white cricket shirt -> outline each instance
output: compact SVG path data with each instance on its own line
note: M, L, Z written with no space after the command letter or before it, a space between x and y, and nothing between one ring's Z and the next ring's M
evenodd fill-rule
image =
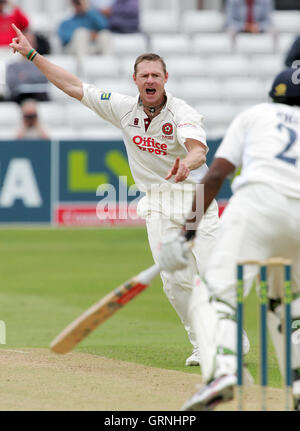
M272 186L281 194L300 199L300 108L283 104L271 103L264 103L255 106L239 114L231 124L215 156L226 159L238 168L242 166L241 174L235 178L232 184L233 193L245 184L262 182Z
M92 85L83 84L84 97L81 102L101 117L122 130L123 137L132 174L136 184L140 191L145 192L155 185L174 183L174 176L169 180L164 180L177 157L183 158L187 155L187 150L184 144L187 138L197 139L206 145L206 135L202 126L203 117L181 99L175 98L167 92L167 102L160 114L153 119L146 132L145 121L148 117L139 101L139 96L134 97L112 92L104 92ZM189 176L184 182L194 184L199 182L208 169L206 163L199 168L191 172Z

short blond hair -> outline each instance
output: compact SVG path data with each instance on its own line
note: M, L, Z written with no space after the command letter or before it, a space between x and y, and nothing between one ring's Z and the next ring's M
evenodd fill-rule
M134 65L134 73L136 76L137 70L137 68L140 63L144 61L159 61L162 65L164 73L165 74L167 73L166 66L165 62L162 57L157 54L153 53L146 53L144 54L143 54L138 57L137 58Z

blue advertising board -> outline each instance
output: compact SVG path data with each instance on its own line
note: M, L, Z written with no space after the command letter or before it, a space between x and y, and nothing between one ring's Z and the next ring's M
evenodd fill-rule
M229 179L226 179L221 188L218 194L217 199L221 201L226 201L231 197L232 193L231 188L231 184ZM210 166L217 149L218 148L220 144L222 139L217 139L215 140L208 140L207 144L209 149L208 153L207 154L207 162L208 166Z
M125 147L123 141L61 141L59 149L60 171L59 176L60 180L59 185L59 200L62 202L71 202L75 201L86 202L98 201L96 191L99 185L108 184L113 185L117 191L124 186L126 191L134 182L129 167ZM209 151L207 155L207 164L211 164L214 155L220 143L220 139L208 141ZM226 181L220 191L218 198L223 200L228 199L231 194L230 185L229 181ZM127 196L128 201L134 200L135 196ZM124 196L124 190L116 197ZM120 182L120 177L127 177L122 180Z
M0 222L31 222L51 222L51 143L48 141L2 141L0 147Z
M104 197L107 190L113 189L116 193L114 198L118 205L123 202L135 203L141 194L136 190L129 166L125 147L122 141L63 141L56 143L48 141L0 141L0 223L18 222L27 223L50 223L56 217L57 213L64 205L68 205L68 214L70 214L70 204L73 211L79 203L79 210L85 213L79 217L86 217L88 212L93 219L97 203L102 199L98 196ZM231 195L230 183L227 179L218 195L218 201L227 201ZM220 140L208 141L209 151L207 155L207 163L209 166L220 143Z

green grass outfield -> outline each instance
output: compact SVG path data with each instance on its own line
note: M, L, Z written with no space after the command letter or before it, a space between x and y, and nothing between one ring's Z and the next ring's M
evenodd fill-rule
M53 338L68 324L91 305L127 279L153 263L144 228L82 229L0 229L0 254L1 276L0 299L0 319L6 323L7 343L3 348L47 347ZM199 372L198 367L184 367L185 358L192 352L184 330L176 314L163 293L159 276L152 285L101 326L78 346L76 350L116 359L163 368L195 373ZM246 318L246 326L251 344L251 351L247 358L250 370L258 383L257 369L258 359L257 304L255 294L253 291L247 301ZM270 346L269 359L270 386L277 387L281 386L281 380L272 346Z

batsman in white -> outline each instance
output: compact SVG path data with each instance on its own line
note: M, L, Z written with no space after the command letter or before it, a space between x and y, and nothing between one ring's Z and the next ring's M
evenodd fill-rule
M52 63L34 51L26 38L19 29L14 26L17 35L10 45L13 50L33 61L37 68L56 86L70 96L78 100L103 118L122 130L124 140L132 173L138 189L146 194L139 203L138 212L146 221L149 241L154 259L157 263L159 241L167 232L179 232L192 204L195 186L208 170L205 163L207 150L206 136L202 126L202 116L180 99L174 97L165 91L168 75L163 59L156 54L148 54L138 57L135 64L133 78L139 93L136 97L129 96L98 89L92 85L83 82L74 75ZM170 274L164 271L160 272L165 293L178 314L187 332L193 348L192 356L187 359L186 365L199 365L199 352L189 316L188 306L193 284L193 275L202 272L214 243L219 224L217 203L213 199L205 216L199 226L197 238L188 267ZM207 302L208 296L204 293L203 300L206 304L207 318L214 320L214 311Z
M263 260L276 256L281 256L292 260L292 278L293 300L291 305L292 321L292 360L294 409L300 411L300 210L300 69L288 69L278 74L269 93L274 102L259 104L241 113L234 119L216 153L214 160L202 182L204 189L204 213L217 194L225 178L235 173L238 167L242 167L240 175L235 178L232 185L233 195L221 218L220 229L214 250L210 257L203 279L199 284L198 289L208 287L213 303L219 318L215 335L216 344L213 362L205 366L213 371L201 389L183 405L183 410L203 410L212 409L220 402L228 401L233 398L233 388L237 382L236 331L235 313L236 309L236 269L238 261L251 260ZM196 236L197 220L192 228L188 230L194 221L194 215L187 217L185 227L180 235L174 238L164 238L159 259L162 269L173 271L187 263L188 255L186 241ZM284 336L281 332L280 295L280 281L276 279L269 285L270 307L268 319L279 365L283 363L284 352L280 348ZM244 273L245 297L249 294L252 282L258 270L256 266L247 266ZM191 312L196 326L199 314L193 305Z

